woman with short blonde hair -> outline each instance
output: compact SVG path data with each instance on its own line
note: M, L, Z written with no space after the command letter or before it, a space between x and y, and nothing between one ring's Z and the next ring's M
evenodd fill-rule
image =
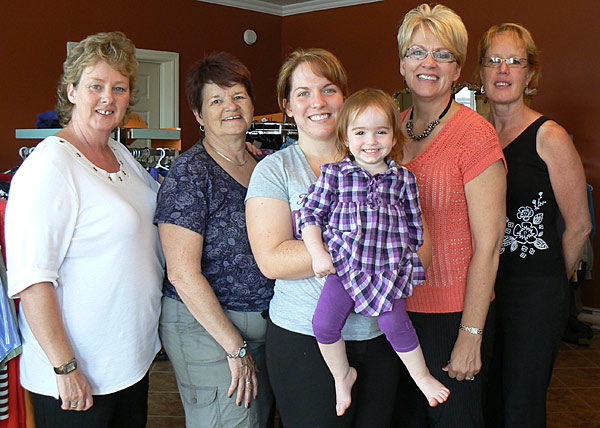
M505 223L505 171L502 152L495 130L478 113L453 101L452 89L459 78L466 54L467 34L460 17L452 10L442 5L431 6L423 4L407 13L398 32L400 71L412 93L414 105L402 114L404 153L394 157L417 176L423 215L431 230L433 249L432 261L426 273L427 278L407 300L407 310L417 332L431 374L451 390L449 401L435 407L428 407L407 378L400 383L397 405L397 422L410 420L409 426L437 426L447 428L483 427L482 397L485 375L480 373L487 368L489 352L487 345L493 330L487 321Z

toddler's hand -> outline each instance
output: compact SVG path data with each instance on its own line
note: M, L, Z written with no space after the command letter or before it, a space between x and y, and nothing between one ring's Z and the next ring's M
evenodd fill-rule
M336 270L333 264L330 254L325 252L317 257L313 257L312 265L315 275L319 278L323 277L327 275L336 273Z

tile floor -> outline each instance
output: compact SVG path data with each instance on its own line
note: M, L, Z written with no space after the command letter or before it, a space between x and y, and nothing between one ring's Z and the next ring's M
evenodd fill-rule
M600 331L594 331L595 335L590 346L582 346L562 342L555 367L547 398L547 414L548 428L600 428Z
M548 428L600 428L600 332L596 331L591 346L581 346L562 342L550 387L548 393ZM156 361L153 365L150 376L149 411L148 428L185 428L184 414L171 365L168 361Z

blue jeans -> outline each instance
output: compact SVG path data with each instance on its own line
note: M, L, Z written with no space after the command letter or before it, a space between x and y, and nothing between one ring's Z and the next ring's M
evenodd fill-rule
M163 297L159 331L162 343L174 369L186 416L186 428L265 427L273 406L274 399L267 373L264 348L266 327L266 321L259 312L247 312L225 311L248 345L248 349L254 358L260 371L257 375L259 392L257 402L253 401L248 409L235 403L236 393L231 398L226 395L231 382L231 375L225 351L197 321L182 302L168 297Z

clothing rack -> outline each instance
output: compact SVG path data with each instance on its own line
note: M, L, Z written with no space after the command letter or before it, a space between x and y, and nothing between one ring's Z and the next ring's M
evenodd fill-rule
M298 131L295 123L260 121L253 121L250 127L246 134L250 140L258 141L261 143L260 148L279 149L288 139L297 140L298 138Z
M168 169L175 159L179 154L179 150L167 148L152 148L145 147L141 148L127 148L132 154L134 158L148 169L149 168L153 167L161 169ZM19 149L19 154L24 161L35 149L35 146L30 147L24 146Z
M179 154L179 150L167 148L154 148L144 147L142 148L128 148L128 149L136 160L146 167L146 169L153 168L168 170L170 166Z
M24 160L34 151L35 147L36 146L30 147L24 146L19 149L19 153L20 157Z
M266 135L274 135L289 136L296 139L298 138L298 132L297 127L295 123L269 122L252 122L251 126L247 132L247 135L253 136Z

